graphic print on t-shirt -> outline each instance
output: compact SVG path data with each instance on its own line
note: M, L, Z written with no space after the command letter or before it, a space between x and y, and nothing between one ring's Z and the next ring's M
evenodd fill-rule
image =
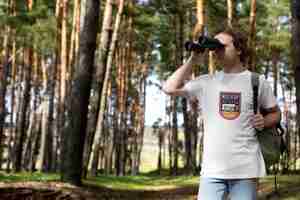
M235 118L239 117L241 110L241 93L231 92L220 92L219 105L219 112L221 116L225 119L230 120L237 119Z

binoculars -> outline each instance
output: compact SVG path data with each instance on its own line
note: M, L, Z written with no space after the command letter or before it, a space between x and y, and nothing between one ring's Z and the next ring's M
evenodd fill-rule
M211 38L204 36L200 36L198 42L187 41L185 44L185 49L188 51L197 51L204 52L206 48L210 50L213 51L219 48L224 48L224 45L217 39Z

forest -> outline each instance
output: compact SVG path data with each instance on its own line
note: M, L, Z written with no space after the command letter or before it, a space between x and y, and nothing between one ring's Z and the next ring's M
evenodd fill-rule
M281 153L279 162L267 166L268 176L261 180L259 188L260 198L296 200L300 198L300 0L229 0L225 1L213 0L25 0L0 0L0 48L1 52L0 65L0 199L24 199L36 195L40 199L196 199L199 183L203 146L203 118L196 104L181 97L166 97L165 109L166 117L157 119L151 127L145 124L146 106L153 107L158 106L146 104L148 86L153 86L160 90L166 79L191 56L184 46L186 41L195 41L202 35L210 37L221 27L237 27L247 33L250 52L247 66L249 70L262 74L270 83L282 113L281 124L285 131L284 138L287 148ZM204 61L201 65L193 67L193 78L203 74L212 74L221 69L211 51L206 51L204 57ZM178 115L183 116L183 123L179 124ZM151 77L157 77L158 83L150 81ZM152 168L147 167L145 162L151 163ZM63 184L72 184L75 189ZM85 188L90 194L84 194Z

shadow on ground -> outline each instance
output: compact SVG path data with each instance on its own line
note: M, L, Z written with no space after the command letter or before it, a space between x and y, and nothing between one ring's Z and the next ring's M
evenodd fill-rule
M143 191L144 190L114 190L102 187L96 186L86 185L82 187L77 187L70 185L62 183L56 182L49 182L45 183L37 182L20 182L16 183L0 183L0 199L11 200L78 200L139 200L143 199L148 200L191 200L196 198L198 187L194 186L177 188L175 189Z
M102 187L89 185L85 185L82 187L77 187L63 183L57 182L18 182L16 183L0 183L0 199L3 200L151 200L196 200L198 188L197 186L189 186L172 189L156 190L118 190ZM272 193L272 188L263 188L264 186L260 190L260 196L259 200L284 200L282 199L300 200L300 186L290 186L286 188L280 188L279 194Z

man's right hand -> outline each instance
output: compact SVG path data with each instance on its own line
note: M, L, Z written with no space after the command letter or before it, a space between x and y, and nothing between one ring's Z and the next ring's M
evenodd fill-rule
M189 57L189 62L193 65L197 65L201 64L201 60L203 52L192 51L191 54L190 59Z
M163 90L166 94L174 96L186 96L187 94L183 87L184 85L184 81L189 79L190 76L192 72L192 66L195 65L199 65L201 62L201 54L203 53L193 51L191 54L191 55L188 60L173 73L166 81L163 85Z

